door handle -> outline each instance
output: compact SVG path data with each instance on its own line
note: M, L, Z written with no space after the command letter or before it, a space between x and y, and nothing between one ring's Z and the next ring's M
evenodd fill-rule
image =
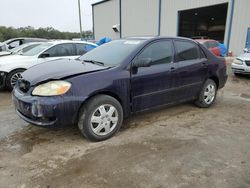
M175 67L171 67L170 70L172 73L175 69Z
M209 65L205 62L203 62L202 65L206 67Z

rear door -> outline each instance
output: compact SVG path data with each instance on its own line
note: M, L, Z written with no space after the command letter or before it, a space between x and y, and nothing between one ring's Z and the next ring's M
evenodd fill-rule
M171 40L160 40L162 41L157 41L150 44L145 47L140 54L136 57L134 61L138 61L141 59L148 58L152 58L152 63L150 67L131 68L136 70L131 71L131 83L133 111L136 112L146 110L158 106L173 102L172 99L176 87L175 82L175 77L177 77L176 69L177 70L176 64L173 63L173 44Z
M76 52L76 56L78 57L85 54L86 52L87 54L86 44L85 44L77 43L79 44L75 44Z
M208 63L209 63L204 54L202 50L197 44L193 42L188 40L184 40L176 39L175 41L174 39L175 52L176 50L175 59L177 65L178 63L178 88L176 91L176 97L177 95L179 101L183 101L196 97L198 93L199 93L206 78L208 74L208 67L207 69Z

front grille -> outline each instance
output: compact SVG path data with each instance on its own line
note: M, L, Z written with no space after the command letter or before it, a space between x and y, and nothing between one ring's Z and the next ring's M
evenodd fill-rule
M18 80L18 81L17 85L19 90L25 93L28 91L29 91L30 87L30 83L27 81L23 79L22 79Z
M250 66L250 61L245 61L246 65L249 66Z

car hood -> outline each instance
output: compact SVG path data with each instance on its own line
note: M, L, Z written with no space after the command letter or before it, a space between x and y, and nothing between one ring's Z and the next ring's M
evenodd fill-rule
M248 60L246 61L250 61L250 53L245 53L243 54L236 58L243 60L244 61Z
M28 56L16 55L13 55L9 56L4 56L0 58L0 65L4 65L12 63L17 63L30 60L34 58L33 56Z
M12 53L7 51L3 51L1 52L0 53L0 57L3 56L10 55Z
M93 72L108 69L109 67L102 66L89 63L83 63L82 61L69 59L60 59L52 61L51 61L40 64L32 67L26 71L22 74L24 80L25 80L29 81L31 85L35 85L42 82L49 80L55 80L73 76L81 74Z

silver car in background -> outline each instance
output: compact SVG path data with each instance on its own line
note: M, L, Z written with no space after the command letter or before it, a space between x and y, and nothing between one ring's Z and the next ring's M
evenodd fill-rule
M21 54L26 52L39 45L43 43L41 42L33 42L35 43L30 43L24 44L15 48L14 48L10 50L0 52L0 57L6 56L9 55Z
M246 74L250 75L250 53L245 53L241 55L234 60L232 64L232 72L236 75Z

